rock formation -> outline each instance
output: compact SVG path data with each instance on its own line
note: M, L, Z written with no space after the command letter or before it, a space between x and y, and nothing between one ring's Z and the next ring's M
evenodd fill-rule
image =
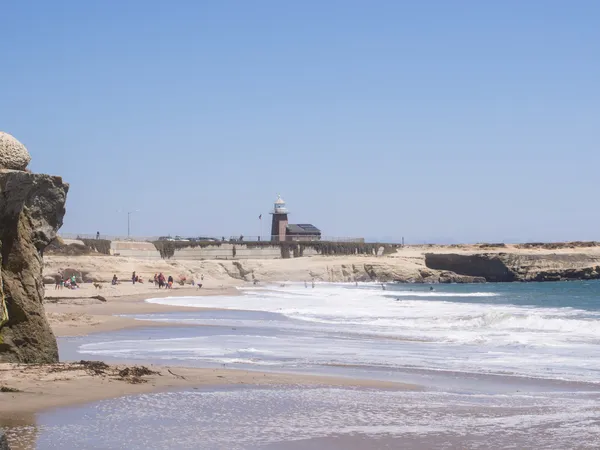
M430 269L452 271L460 275L482 277L491 282L536 281L552 281L600 279L600 257L583 253L579 254L518 254L512 253L446 254L426 253L425 258L425 265Z
M5 434L0 430L0 450L10 450Z
M29 153L23 144L22 144L12 136L4 132L0 131L0 168L18 170L25 170L27 167L31 159Z
M54 239L63 219L68 185L59 177L14 170L0 169L0 234L2 287L1 291L3 302L0 302L0 313L7 313L8 321L5 314L0 314L0 362L17 362L34 363L55 362L59 360L56 340L47 321L43 307L44 287L42 279L42 257L44 249ZM0 155L0 161L6 161L5 155Z

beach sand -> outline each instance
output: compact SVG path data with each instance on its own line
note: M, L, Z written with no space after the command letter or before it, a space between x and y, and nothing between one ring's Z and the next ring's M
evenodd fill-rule
M54 332L57 337L86 335L91 333L111 331L128 328L158 326L170 326L160 322L142 321L118 316L130 314L144 314L198 310L198 308L191 308L151 304L144 301L145 299L156 298L190 296L239 295L238 290L233 287L198 288L191 286L174 286L171 290L159 289L152 285L133 285L129 283L113 286L107 283L101 289L97 289L91 284L83 284L79 289L73 290L64 289L60 290L54 290L54 286L46 285L45 311ZM106 301L99 300L94 296L102 296Z

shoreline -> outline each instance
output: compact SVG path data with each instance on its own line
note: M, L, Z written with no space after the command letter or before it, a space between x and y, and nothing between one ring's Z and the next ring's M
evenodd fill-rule
M93 369L88 369L78 363L69 362L44 365L30 365L7 363L0 363L0 385L18 390L20 392L0 392L0 427L4 421L16 421L19 415L26 415L52 409L79 405L131 395L160 392L178 389L191 389L195 387L245 385L273 386L277 385L294 386L309 386L350 387L401 390L418 390L419 386L406 383L314 375L292 374L272 372L258 372L233 369L189 368L191 367L154 365L144 366L157 373L139 377L142 381L119 377L117 373L127 368L131 371L135 367L145 367L126 364L108 364L105 373L95 373Z
M250 385L321 386L405 390L418 390L419 386L407 383L322 375L269 372L234 369L196 368L154 364L146 366L157 373L143 376L139 382L119 377L118 373L127 368L139 367L133 362L108 364L105 373L97 373L76 362L66 362L54 364L34 365L10 363L0 363L0 387L17 392L0 392L0 425L31 421L30 415L46 410L79 405L131 395L207 386ZM101 332L108 332L143 327L173 327L181 324L146 321L123 317L114 314L145 314L170 312L197 311L201 308L146 303L145 299L188 296L240 295L235 287L212 288L207 289L177 288L170 290L145 290L132 294L130 285L124 294L106 296L106 302L91 297L99 293L89 285L75 291L55 291L48 288L44 306L53 331L57 337L79 337ZM212 307L203 310L218 310Z

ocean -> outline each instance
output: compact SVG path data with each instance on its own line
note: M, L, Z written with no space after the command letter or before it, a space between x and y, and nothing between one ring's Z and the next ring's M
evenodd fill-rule
M600 367L600 282L586 282L438 285L431 291L429 286L386 284L384 290L380 284L317 284L314 289L304 283L241 289L240 296L161 298L147 301L161 304L218 308L222 310L135 316L141 320L152 320L182 324L179 328L159 329L140 335L138 330L123 331L109 339L101 335L78 346L77 351L87 357L106 357L204 365L216 364L234 365L260 369L308 370L321 371L325 368L338 367L378 371L437 372L509 376L534 379L597 383ZM190 327L190 325L210 325L210 327Z
M34 444L37 449L121 448L244 449L406 449L441 448L480 449L489 448L600 449L600 282L564 282L558 283L447 285L430 286L385 284L317 284L314 288L298 283L241 289L238 296L161 298L149 302L220 309L135 316L139 319L172 322L172 327L148 327L59 340L62 359L120 360L206 367L223 367L324 374L415 383L422 387L416 391L296 386L225 386L130 396L39 414L35 427L12 431L12 436Z

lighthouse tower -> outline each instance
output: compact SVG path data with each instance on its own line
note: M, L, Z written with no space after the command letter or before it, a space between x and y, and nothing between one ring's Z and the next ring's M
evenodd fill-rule
M275 242L282 242L286 241L286 234L288 222L288 211L285 202L279 194L278 197L274 204L274 208L271 213L273 217L272 217L271 240Z

